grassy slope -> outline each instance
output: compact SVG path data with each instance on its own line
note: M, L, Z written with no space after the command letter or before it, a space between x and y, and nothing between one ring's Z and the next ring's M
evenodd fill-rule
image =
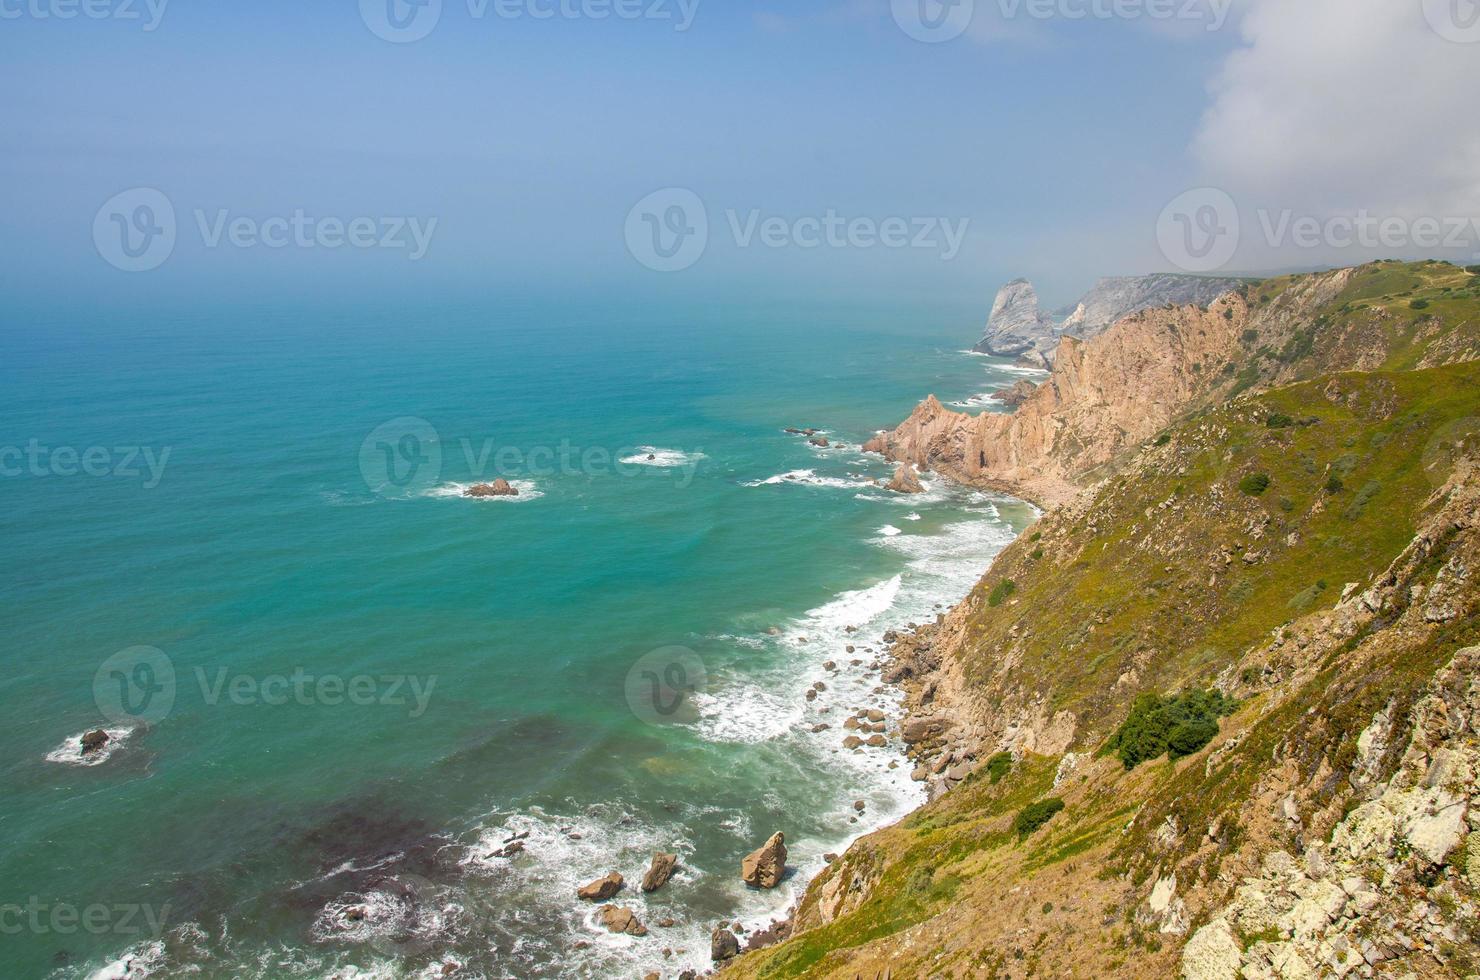
M1016 810L1049 793L1059 759L1027 756L995 786L981 769L958 789L905 821L860 841L817 884L851 875L868 900L835 922L741 961L735 972L745 977L868 976L888 965L896 976L1085 975L1130 968L1171 975L1176 951L1132 914L1152 875L1179 864L1201 882L1216 881L1224 861L1235 862L1248 831L1238 815L1282 746L1296 744L1286 763L1334 800L1345 786L1332 772L1351 762L1355 737L1384 702L1406 703L1475 626L1463 625L1414 641L1368 643L1361 656L1332 657L1295 697L1267 705L1260 689L1279 669L1256 656L1275 629L1336 604L1346 583L1369 584L1411 541L1452 461L1449 445L1480 430L1480 363L1407 371L1431 356L1435 338L1470 337L1480 319L1479 279L1449 266L1381 264L1361 270L1299 350L1269 358L1269 370L1318 376L1346 343L1371 348L1372 331L1384 332L1384 371L1326 377L1244 398L1185 421L1117 467L1084 509L1054 513L1002 555L965 605L970 636L961 656L973 687L992 696L1039 696L1078 719L1074 751L1094 752L1121 721L1136 693L1211 684L1220 673L1246 702L1224 727L1244 734L1223 765L1208 769L1207 750L1176 764L1160 760L1126 773L1113 757L1088 761L1059 791L1069 808L1024 842L1010 831ZM1156 836L1169 817L1182 829L1222 824L1217 842L1196 833L1159 843ZM1269 474L1270 488L1258 498L1241 493L1237 484L1250 473ZM1251 289L1251 303L1274 302L1287 283L1277 280ZM1016 585L1012 598L994 607L987 598L1007 580ZM1410 310L1408 302L1429 295L1429 309ZM1279 414L1301 424L1270 429ZM819 901L815 884L804 903Z

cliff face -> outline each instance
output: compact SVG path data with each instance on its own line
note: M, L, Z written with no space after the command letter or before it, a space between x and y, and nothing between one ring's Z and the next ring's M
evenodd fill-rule
M1149 309L1130 315L1090 340L1060 339L1051 376L1012 414L989 413L973 416L948 410L931 395L900 426L870 441L866 449L935 470L959 482L1005 491L1047 505L1061 504L1116 457L1160 433L1173 419L1247 391L1285 384L1337 370L1438 365L1480 356L1480 325L1461 315L1445 317L1438 310L1445 299L1415 301L1377 292L1396 286L1428 286L1437 297L1449 297L1470 275L1451 266L1401 266L1395 263L1280 279L1220 296L1209 305Z
M974 348L977 352L1006 357L1013 357L1051 346L1055 326L1053 318L1040 311L1038 297L1032 284L1026 279L1017 279L1003 286L996 296L984 337Z
M1104 331L1126 316L1154 307L1191 305L1206 306L1222 295L1238 288L1243 284L1242 280L1171 274L1154 274L1143 276L1102 278L1060 326L1061 333L1085 339Z
M858 840L808 887L788 942L743 957L730 968L739 977L1173 977L1207 980L1286 976L1467 977L1480 973L1480 479L1480 277L1449 266L1388 264L1267 282L1204 311L1149 311L1112 330L1142 336L1069 343L1031 422L996 415L990 426L927 403L891 439L952 466L953 452L990 436L1032 450L1056 471L1088 485L1003 552L967 600L895 645L885 679L903 685L911 713L889 737L901 740L932 801L904 821ZM1171 331L1185 352L1175 363L1227 356L1227 368L1180 371L1145 357ZM1140 444L1114 434L1175 400L1184 410ZM1172 379L1159 393L1106 395L1113 363L1117 380ZM1221 706L1214 717L1178 715L1181 691ZM1076 436L1125 439L1113 459ZM1154 750L1129 756L1125 746L1148 738ZM1092 419L1095 399L1117 422Z
M1062 335L1088 339L1109 328L1120 319L1149 308L1173 305L1205 305L1241 285L1244 281L1173 274L1158 274L1135 277L1109 277L1101 279L1064 318L1062 312L1058 316L1041 311L1036 290L1026 278L1005 284L996 297L983 339L975 347L976 352L1023 359L1044 366L1051 363Z

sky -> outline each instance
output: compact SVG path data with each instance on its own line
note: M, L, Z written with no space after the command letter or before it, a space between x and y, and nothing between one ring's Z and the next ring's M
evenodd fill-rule
M280 297L289 302L367 297L662 296L685 300L944 297L987 307L1001 282L1027 275L1051 305L1069 302L1101 276L1166 271L1224 274L1352 264L1386 256L1480 262L1480 2L1472 0L612 0L0 0L0 293L37 302L155 303Z

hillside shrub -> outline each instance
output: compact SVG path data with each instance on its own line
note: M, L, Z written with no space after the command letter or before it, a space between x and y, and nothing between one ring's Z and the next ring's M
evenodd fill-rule
M1015 592L1016 586L1014 580L1004 580L994 587L990 593L988 599L989 606L994 607L998 607Z
M1144 694L1137 698L1127 719L1110 739L1109 748L1116 753L1128 771L1142 762L1168 755L1173 759L1193 754L1208 744L1218 732L1218 719L1234 711L1238 703L1215 690L1206 691L1191 689L1168 699L1156 693Z
M1426 309L1430 306L1430 302L1426 299L1414 299L1409 304L1409 308L1416 310L1422 310Z
M1281 429L1291 427L1295 425L1295 421L1291 416L1281 413L1273 413L1267 418L1266 423L1267 427L1273 429Z
M1241 339L1244 344L1252 344L1258 340L1259 336L1258 331L1254 329L1247 329L1241 334Z
M1266 473L1254 473L1246 476L1240 480L1239 487L1240 491L1248 496L1258 497L1268 490L1272 480Z
M1154 445L1158 447L1164 446L1170 443L1172 437L1170 433L1162 433L1155 440Z
M1027 837L1043 826L1066 807L1062 799L1054 797L1035 802L1023 808L1017 815L1014 821L1014 829L1021 839Z
M1325 485L1326 492L1333 495L1341 492L1344 488L1344 482L1339 476L1332 474L1328 479Z
M989 758L985 767L991 784L995 785L1010 771L1012 763L1012 757L1010 752L999 752Z

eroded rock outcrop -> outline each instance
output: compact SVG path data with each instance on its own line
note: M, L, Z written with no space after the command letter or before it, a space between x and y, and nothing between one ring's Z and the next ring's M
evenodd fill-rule
M764 845L743 859L741 871L742 880L753 887L774 888L780 882L784 874L787 855L783 833L777 832Z
M615 872L611 873L578 889L577 894L579 898L589 901L604 901L616 895L624 886L624 880L622 874Z
M649 869L645 872L641 885L641 890L647 894L656 891L669 881L676 870L678 858L676 854L659 852L653 856Z
M506 479L499 478L490 483L482 483L473 485L465 491L465 496L473 498L479 498L515 496L519 494L518 489L512 486Z

